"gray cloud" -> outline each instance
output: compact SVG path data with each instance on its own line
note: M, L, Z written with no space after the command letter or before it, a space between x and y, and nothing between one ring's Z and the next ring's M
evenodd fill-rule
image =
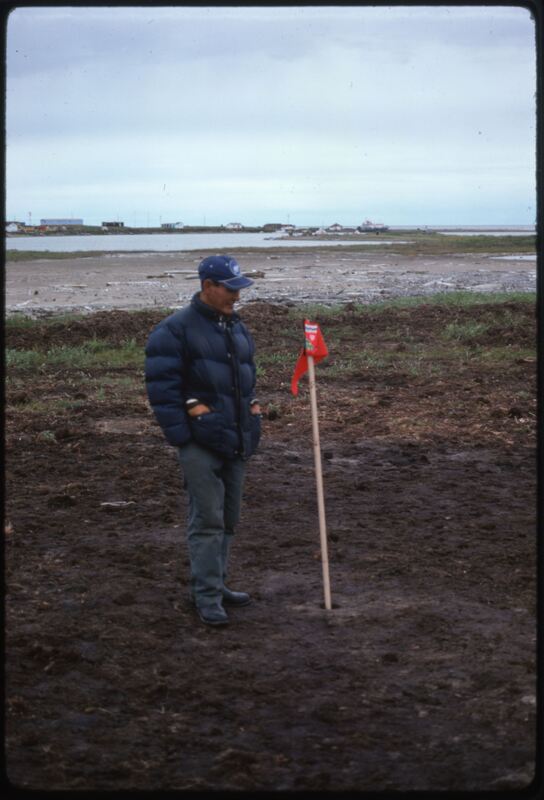
M27 206L25 196L64 197L79 186L90 196L100 196L100 186L130 200L168 177L178 196L198 191L199 182L226 199L235 195L251 209L264 201L258 182L279 198L284 191L303 206L315 207L315 198L355 196L362 181L376 197L400 175L410 175L411 184L432 195L430 180L457 197L459 183L498 165L488 206L495 208L502 175L505 196L528 191L534 170L535 59L532 21L524 8L316 7L302 8L154 8L23 8L13 11L8 24L7 93L8 194Z
M381 53L405 61L423 45L433 41L437 47L477 48L481 50L526 46L526 34L529 15L525 9L418 8L313 7L309 9L263 8L260 13L217 7L196 11L183 8L127 8L17 9L12 12L8 25L8 64L11 77L51 70L64 72L67 65L74 67L102 62L126 63L167 63L176 66L199 59L213 62L266 52L270 58L295 61L311 53L315 55L334 44L369 53Z

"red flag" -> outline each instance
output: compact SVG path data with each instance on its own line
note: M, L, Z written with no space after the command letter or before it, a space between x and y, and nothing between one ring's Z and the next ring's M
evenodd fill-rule
M297 361L291 383L291 390L295 397L298 393L298 382L308 369L307 355L313 356L313 359L316 364L329 354L318 324L305 319L304 324L305 343Z

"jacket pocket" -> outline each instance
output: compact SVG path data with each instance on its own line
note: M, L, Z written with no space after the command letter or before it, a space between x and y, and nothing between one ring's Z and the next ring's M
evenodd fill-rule
M195 442L205 447L231 458L235 455L237 440L236 433L228 428L225 418L220 412L214 411L194 417L189 417L189 424Z

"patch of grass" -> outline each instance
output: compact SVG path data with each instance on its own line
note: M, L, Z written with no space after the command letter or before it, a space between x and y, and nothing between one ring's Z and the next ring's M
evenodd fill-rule
M36 320L30 317L20 314L7 316L4 321L4 326L6 330L11 330L30 329L36 324Z
M350 309L354 315L377 314L393 309L412 308L424 305L466 308L476 305L486 304L495 305L506 302L536 303L536 292L507 292L485 293L462 290L460 291L444 292L426 296L419 295L403 297L366 304L361 303L349 304ZM327 305L315 304L302 304L294 308L290 308L288 314L289 318L298 320L305 317L311 319L318 317L334 317L346 312L346 308L344 304Z
M4 324L6 330L18 330L22 329L26 330L30 329L34 326L43 325L68 324L85 318L85 315L74 313L64 313L38 319L18 313L5 317Z
M473 321L463 322L465 323L454 322L450 323L445 326L442 336L447 339L454 340L458 342L464 342L471 341L487 332L490 326L485 323Z
M20 262L50 259L58 260L76 258L100 257L108 254L108 251L75 251L71 252L39 251L11 250L6 250L6 262Z
M55 347L50 349L47 354L47 365L80 368L96 367L105 368L132 367L143 367L144 357L143 348L136 344L135 340L131 340L123 345L116 347L103 340L93 340L78 347Z
M291 351L289 350L285 352L265 353L256 353L255 358L256 372L257 378L263 378L266 376L268 367L274 367L278 366L283 367L294 367L295 362L298 357L298 351Z
M440 305L466 307L483 304L488 304L493 305L508 302L517 302L536 303L536 292L506 292L486 293L463 290L451 292L439 293L426 298L421 298L427 303Z
M433 344L417 342L405 344L404 350L389 350L381 349L376 345L366 348L360 352L350 353L349 357L337 356L333 353L315 368L325 378L339 380L359 376L363 377L365 372L403 375L416 379L435 377L447 378L453 371L458 371L465 365L479 363L486 369L495 369L501 365L509 365L515 360L524 359L529 363L536 360L535 349L521 347L469 345L470 340L474 334L470 326L453 326L451 339L444 335L442 345L438 339Z
M477 293L463 291L426 296L409 297L371 304L349 304L349 312L343 304L330 307L314 304L290 310L289 315L300 319L307 316L321 322L329 349L330 356L318 366L323 376L332 379L344 379L361 375L366 371L387 373L393 371L415 379L438 376L447 378L449 372L479 360L486 369L495 365L503 365L516 359L534 357L534 350L521 346L527 323L527 307L514 308L504 303L513 302L536 306L536 295L532 293ZM383 342L366 342L361 335L361 352L353 352L354 333L360 325L364 330L365 319L395 309L416 309L423 306L446 307L449 320L437 331L433 342L422 341L401 314L396 323L392 320L383 336ZM513 347L499 341L495 346L491 340L496 333L498 339L511 334L518 343ZM343 312L342 324L332 324L327 330L327 320L332 321ZM470 310L475 306L484 306L476 314ZM417 320L417 316L410 315L410 320ZM347 347L349 357L343 357Z
M536 236L532 234L516 236L506 234L498 236L482 235L467 236L459 235L451 235L435 232L394 231L390 230L382 234L362 237L356 234L338 236L338 247L315 240L307 241L304 251L326 253L329 257L346 251L366 254L395 253L412 256L423 255L479 254L499 255L518 254L532 254L536 252ZM283 258L300 253L300 248L286 246L280 247L271 247L266 250L268 255L277 255ZM254 248L235 248L238 253L252 252ZM327 237L327 242L332 242L334 237ZM365 244L372 240L372 245Z
M476 305L496 305L507 302L536 303L536 293L530 292L507 292L485 293L462 290L457 291L437 293L429 296L415 296L392 299L375 304L363 305L356 307L362 313L379 313L390 309L401 308L414 308L422 305L439 306L444 306L452 308L469 308Z
M144 361L144 349L132 339L119 346L112 345L106 340L94 339L79 346L56 346L51 348L44 353L33 350L20 350L7 348L6 353L6 368L25 370L41 368L61 367L71 369L105 368L136 367L143 369Z
M417 255L421 254L434 255L459 254L464 253L504 255L515 253L523 254L536 252L536 236L532 234L524 236L514 236L506 234L499 236L480 235L468 236L435 233L404 237L408 243L395 245L403 254Z
M38 351L32 350L22 350L7 348L5 352L5 362L7 370L12 369L27 370L39 368L42 364L44 359L43 354Z
M494 346L490 347L479 347L472 355L476 358L487 364L493 363L496 364L511 362L513 359L518 360L523 360L529 363L534 362L536 368L536 355L535 348L526 348L503 346Z

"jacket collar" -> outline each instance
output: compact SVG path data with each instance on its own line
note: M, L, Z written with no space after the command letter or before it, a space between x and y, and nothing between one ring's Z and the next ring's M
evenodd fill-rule
M198 292L192 296L191 304L199 313L217 322L238 322L240 319L239 315L235 312L228 316L221 315L217 310L205 303L200 298L200 293Z

